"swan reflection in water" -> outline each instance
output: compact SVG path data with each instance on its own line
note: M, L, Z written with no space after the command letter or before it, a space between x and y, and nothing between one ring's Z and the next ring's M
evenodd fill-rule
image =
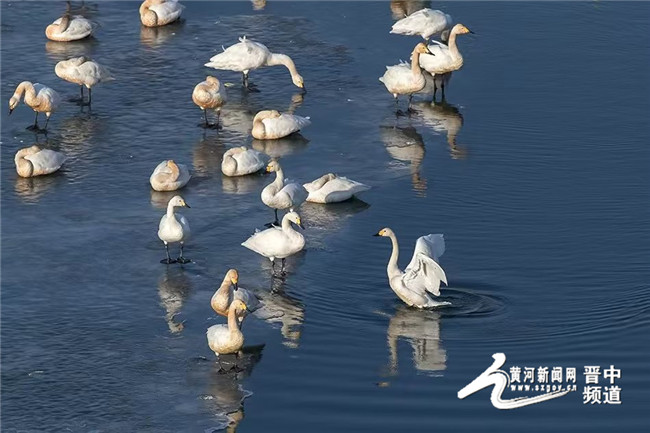
M66 182L64 173L60 171L44 176L40 176L25 178L16 175L14 190L17 196L25 203L36 203L56 184L60 182Z
M227 149L224 144L224 141L220 135L215 135L204 133L202 137L194 147L193 152L193 176L203 177L216 176L221 176L221 165L224 153Z
M406 127L390 126L380 126L380 136L388 152L393 159L397 161L409 163L410 169L412 186L418 195L422 196L426 196L427 184L427 180L420 175L421 166L426 152L424 142L422 137L413 126Z
M269 292L261 291L257 293L270 317L265 319L267 322L280 325L281 333L283 337L283 344L290 349L298 348L304 320L304 307L300 301L287 294L285 290L285 280L273 277L271 288Z
M141 25L140 41L143 45L154 49L159 47L167 42L183 29L185 22L182 18L174 22L163 26L153 27L148 27Z
M93 36L81 40L65 42L48 40L45 45L45 50L49 58L56 61L66 60L73 57L86 56L92 58L97 48L98 42Z
M202 358L199 367L190 369L190 381L207 391L201 397L205 406L213 415L218 424L205 431L222 431L235 432L239 424L244 418L244 400L253 394L241 386L241 380L250 376L256 365L261 361L264 344L254 346L244 346L238 356L232 355L220 355L220 361L226 372L219 371L220 365L213 359Z
M287 137L271 140L263 140L253 139L251 144L252 148L273 158L279 158L306 150L308 142L310 141L299 133L294 133Z
M170 332L174 334L179 333L183 330L184 326L183 322L175 320L176 315L181 311L184 303L190 294L192 289L191 280L185 273L184 269L180 267L173 267L167 266L163 274L158 283L158 291L161 306L166 310L165 319L168 325Z
M443 100L439 102L418 101L412 105L417 112L426 126L441 134L446 134L451 156L454 159L463 159L467 157L467 151L464 147L457 144L457 136L462 128L464 121L462 114L458 108Z
M399 373L398 341L402 339L409 343L413 352L412 358L415 369L419 371L433 373L445 370L447 357L445 349L441 346L440 335L440 324L441 312L434 310L417 310L401 304L392 316L380 313L390 318L387 330L387 341L389 352L389 374L393 376Z
M430 7L430 1L412 0L391 0L390 5L392 16L394 20L399 20L421 9Z
M253 10L262 10L265 8L267 1L268 0L251 0L252 2Z

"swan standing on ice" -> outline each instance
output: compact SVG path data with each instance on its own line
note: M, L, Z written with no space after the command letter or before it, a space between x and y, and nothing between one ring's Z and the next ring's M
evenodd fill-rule
M303 89L305 88L303 78L298 72L292 59L287 55L275 53L271 53L265 45L249 40L245 37L239 38L240 42L224 49L222 53L213 56L205 66L220 70L229 70L242 72L243 87L250 89L254 86L249 86L248 77L249 71L257 69L266 66L284 65L289 71L294 85Z
M175 207L185 207L190 208L190 206L186 203L182 197L177 195L168 202L166 214L162 217L159 224L158 237L164 242L167 258L162 260L161 263L169 264L176 263L187 263L192 261L183 257L183 251L184 243L188 238L190 234L190 229L189 224L185 217L180 214L175 214ZM170 258L168 244L180 242L180 255L178 259L174 260Z
M201 82L195 86L192 95L192 99L195 104L200 107L204 114L205 123L202 125L206 128L212 128L219 129L219 124L221 108L227 101L227 95L225 87L221 85L220 81L215 77L211 76L207 76L205 81ZM208 108L216 111L217 119L215 124L209 124L207 114Z
M263 203L274 209L275 217L273 224L277 225L279 221L277 213L278 209L287 209L297 207L305 201L309 195L306 189L301 185L295 182L286 182L283 171L278 161L274 159L267 164L266 172L276 172L276 179L262 190L261 197Z
M214 325L207 329L206 335L210 349L214 352L217 357L224 354L230 354L239 352L244 343L244 336L241 330L241 323L240 318L242 319L248 307L240 300L236 300L231 303L228 312L228 325L222 324ZM222 367L219 371L223 372Z
M81 105L91 105L92 96L91 91L92 87L99 83L115 80L108 70L94 61L85 56L81 56L58 62L55 67L55 71L56 75L66 81L80 85L81 92ZM88 88L88 102L84 104L84 86Z
M267 164L263 154L255 150L246 148L244 145L240 147L232 148L225 152L221 166L222 173L227 176L242 176L258 172Z
M185 186L190 181L191 176L185 164L176 164L173 160L166 160L158 164L150 177L150 184L155 191L172 191L177 190Z
M59 94L52 89L39 83L32 83L28 81L23 81L17 87L9 102L10 115L19 103L23 95L25 104L34 110L36 114L34 125L27 129L39 130L38 125L38 114L43 111L47 118L45 126L42 130L46 130L48 125L51 114L57 109L61 99Z
M290 256L300 251L304 248L305 242L304 236L292 228L291 223L294 223L304 230L300 217L296 212L290 211L283 217L281 227L272 227L263 231L259 231L254 234L241 245L271 260L273 272L275 276L275 259L280 258L282 263L281 270L281 275L284 275L285 259Z
M444 100L445 86L449 79L443 79L440 83L435 77L444 74L449 74L454 71L459 70L463 65L463 58L457 46L456 39L457 35L461 34L474 33L462 24L456 24L452 29L449 36L448 45L435 41L428 47L430 55L423 55L419 57L419 65L434 77L434 98L438 85L442 90L442 95Z
M423 89L426 83L419 62L420 54L426 54L430 53L428 47L423 43L417 44L412 53L411 64L406 63L402 63L392 66L387 66L385 74L379 79L385 86L388 91L393 94L396 104L398 108L398 96L401 94L409 94L409 110L411 103L412 95L417 92Z
M230 306L234 300L241 300L247 307L247 311L252 313L260 308L261 304L257 297L251 292L238 286L239 275L237 269L230 269L226 274L221 285L214 294L211 299L211 306L216 313L223 316L228 316ZM243 317L241 317L239 322L243 321Z
M444 236L440 234L432 234L421 237L417 240L413 257L405 271L401 271L398 267L399 246L395 233L389 228L384 228L374 235L388 237L392 240L392 253L388 263L387 270L390 286L400 299L408 305L420 308L436 307L450 304L446 302L438 302L433 300L429 294L430 293L436 296L440 296L440 282L447 284L446 274L437 262L445 250Z
M369 190L370 186L343 177L339 177L334 174L330 173L324 175L317 179L309 183L303 185L309 194L305 201L317 203L332 203L345 201L350 199L356 194Z
M67 158L64 154L48 149L42 149L36 145L18 150L15 156L15 164L18 175L25 178L49 174L58 171Z
M257 113L253 120L252 136L256 139L277 139L285 137L311 124L310 118L285 113L281 114L275 110L264 110Z
M154 27L163 26L171 23L179 19L183 10L185 7L176 0L145 0L140 6L139 10L141 22L145 27Z
M94 30L95 24L82 16L78 15L73 16L66 12L65 14L46 27L45 34L48 39L54 41L64 42L80 40L90 36Z
M394 34L413 35L419 35L427 41L432 35L441 34L443 40L447 40L448 32L445 32L453 23L451 16L439 10L434 10L427 8L418 11L396 22L392 27L390 33Z

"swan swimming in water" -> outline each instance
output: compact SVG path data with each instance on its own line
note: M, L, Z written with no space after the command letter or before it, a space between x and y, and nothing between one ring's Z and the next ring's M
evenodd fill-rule
M223 316L228 316L230 306L234 300L241 300L247 307L247 311L251 313L260 308L261 303L253 293L245 289L238 286L239 275L237 269L230 269L226 274L221 285L215 292L211 299L211 306L216 313ZM244 317L243 315L240 319L240 324Z
M81 92L81 104L91 106L92 96L91 91L92 87L100 83L114 80L113 76L107 69L96 62L84 56L81 56L58 62L55 67L55 71L56 75L66 81L80 85ZM84 104L84 86L88 88L88 102Z
M243 146L230 149L224 154L221 166L222 173L227 176L243 176L258 172L267 164L263 154L255 150Z
M50 174L59 170L67 158L64 154L48 149L42 149L36 145L35 145L18 150L15 156L15 164L18 175L26 178Z
M239 39L240 42L224 49L222 53L213 56L204 66L220 70L229 70L242 72L242 77L244 88L251 89L254 87L248 83L248 75L250 71L266 66L270 66L283 65L289 70L293 84L300 88L305 89L303 77L298 72L292 59L285 54L271 53L267 47L260 43L251 41L245 37Z
M256 139L277 139L285 137L311 124L310 118L285 113L281 114L275 110L264 110L257 113L253 120L252 136Z
M429 50L424 43L418 43L412 51L412 59L410 64L404 62L393 66L387 66L385 74L379 79L385 86L388 91L394 96L397 108L398 104L398 96L404 94L409 94L409 110L411 104L412 94L418 92L423 89L426 83L421 67L419 63L420 54L428 54Z
M440 285L441 281L447 284L446 274L437 262L445 250L444 236L440 234L432 234L418 238L415 248L413 258L403 272L398 267L399 246L395 233L389 228L384 228L374 235L388 237L392 240L392 252L387 268L388 277L390 286L400 299L408 305L420 308L428 308L451 304L447 302L438 302L432 299L429 293L436 296L440 295Z
M48 125L51 114L56 111L60 103L61 99L60 95L52 89L39 83L32 83L28 81L23 81L17 87L9 102L9 116L17 106L24 94L24 103L34 110L36 114L34 125L27 129L39 130L38 125L38 114L43 111L47 118L45 126L42 130L46 130Z
M278 224L278 217L277 213L278 209L282 209L295 208L304 202L309 195L306 189L301 185L295 182L285 181L284 173L278 161L274 159L267 164L266 172L276 172L276 179L262 190L261 197L263 203L274 209L275 217L273 224Z
M186 203L182 197L177 195L171 198L167 206L167 212L161 219L159 224L158 237L164 242L167 258L162 260L161 263L170 264L178 262L183 264L192 261L183 257L183 251L184 243L188 238L190 234L190 229L189 224L185 217L180 214L175 214L175 207L185 207L190 208L190 206ZM168 244L180 242L180 255L178 259L174 260L170 258Z
M285 260L288 257L300 251L304 248L305 242L304 236L292 228L291 223L295 224L304 230L300 217L296 212L290 211L283 217L281 227L274 226L263 231L258 231L250 237L241 245L271 260L273 272L275 275L275 259L280 258L282 261L281 274L284 274Z
M187 167L183 164L178 164L171 160L166 160L158 164L150 177L150 184L155 191L173 191L184 187L190 180L191 176Z
M180 18L182 12L185 7L176 0L145 0L140 6L139 11L141 22L145 27L156 27L166 25L176 21Z
M345 201L350 199L356 194L369 190L370 186L330 173L328 173L313 181L303 185L309 194L305 201L317 203L332 203Z
M47 38L52 41L65 42L80 40L89 37L92 33L96 25L94 23L80 15L71 15L68 13L65 14L46 27L45 33Z
M441 34L441 39L446 40L449 32L445 32L453 23L451 16L439 10L434 10L426 8L418 11L396 22L392 27L390 33L394 34L413 35L419 35L427 41L432 35Z

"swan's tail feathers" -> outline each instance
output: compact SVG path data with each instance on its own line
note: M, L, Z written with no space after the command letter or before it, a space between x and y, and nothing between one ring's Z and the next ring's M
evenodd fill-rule
M384 83L384 78L383 77L379 77L379 81L383 83Z
M242 42L246 42L247 39L245 35L244 36L239 38L239 41Z

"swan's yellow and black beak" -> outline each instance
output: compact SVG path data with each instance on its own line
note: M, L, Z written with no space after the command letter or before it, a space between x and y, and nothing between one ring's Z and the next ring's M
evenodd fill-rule
M183 202L184 207L191 208L191 206L185 202Z
M239 290L238 289L238 280L234 279L236 280L232 280L232 283L235 291Z
M380 232L376 232L378 233L376 233L372 235L378 237L381 236Z
M14 109L15 108L10 108L9 111L9 115L11 115Z

